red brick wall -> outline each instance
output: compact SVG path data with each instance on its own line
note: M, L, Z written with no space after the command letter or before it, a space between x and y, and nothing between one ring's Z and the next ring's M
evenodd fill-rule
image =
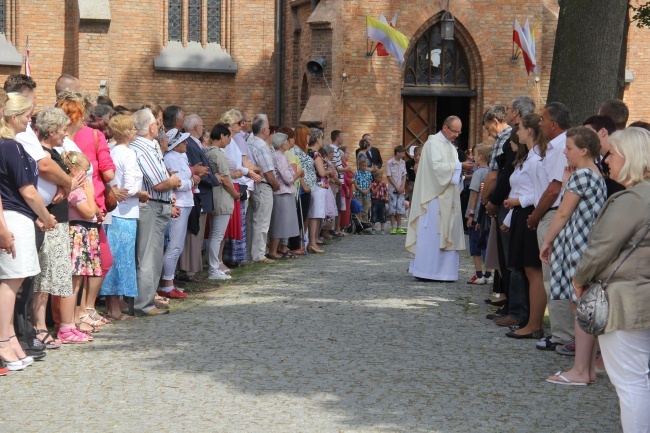
M231 108L245 109L251 113L264 112L274 121L275 73L273 61L275 17L275 2L267 0L247 1L233 0L233 6L237 11L233 20L231 54L234 61L238 62L239 71L235 74L154 71L153 60L158 56L164 45L164 2L159 0L111 0L111 26L95 25L79 25L77 0L46 0L40 1L18 0L18 11L15 47L24 53L25 39L29 33L34 78L38 85L38 102L41 107L54 103L54 82L63 72L78 75L86 91L98 92L100 80L107 80L111 99L116 103L135 108L150 100L165 106L172 104L181 105L187 113L198 112L208 125L216 122L223 112ZM22 72L18 68L0 67L0 79L4 80L8 74Z
M198 112L208 124L215 122L224 111L233 107L245 109L251 113L266 112L274 124L275 85L274 50L275 2L271 0L232 0L233 12L230 53L239 66L238 74L154 71L153 62L165 44L165 2L158 0L111 0L111 26L79 25L77 0L16 0L16 18L8 36L20 52L24 52L26 35L30 35L31 59L40 107L51 104L54 99L54 82L61 73L78 75L87 91L98 92L100 80L107 79L111 98L117 103L136 108L146 101L182 105L186 112ZM333 5L337 12L332 16L331 30L317 30L318 36L307 22L312 13L310 0L284 0L283 123L295 126L306 102L300 95L332 93L332 109L326 121L326 138L333 129L343 129L349 146L356 147L361 134L371 131L386 157L390 157L394 146L402 142L403 102L401 96L404 74L393 57L366 57L365 15L377 17L382 11L389 20L396 9L400 9L397 27L413 42L437 20L440 13L439 3L428 0L371 0L360 2L321 0L321 5ZM480 124L480 115L486 107L496 103L506 103L514 96L526 94L543 103L547 92L556 22L557 1L539 0L530 2L469 0L455 0L450 7L458 20L457 33L474 65L472 87L478 95L471 104L470 140L475 143L486 139ZM650 119L650 107L646 96L650 91L650 30L631 26L628 48L628 67L635 75L634 82L628 85L625 97L631 111L631 120ZM539 90L525 72L522 59L514 63L509 60L512 49L512 21L516 16L522 23L529 16L533 25L539 22L536 44L540 77ZM323 50L327 57L326 79L307 76L308 90L303 89L306 62L312 59L318 50ZM21 70L17 67L0 67L0 79Z
M382 11L389 21L396 9L400 10L397 28L411 40L410 51L415 41L432 25L439 20L440 10L439 2L420 0L408 2L394 0L354 2L339 0L321 0L321 6L325 1L340 11L333 24L332 50L334 57L328 65L332 77L329 83L333 93L333 109L326 122L326 138L334 128L346 132L347 144L354 148L363 133L372 131L385 159L392 157L392 148L402 142L403 103L401 93L404 75L393 56L366 58L366 35L365 16L378 17ZM483 110L494 104L507 104L514 96L529 95L541 106L546 102L558 12L557 1L541 0L528 2L468 0L454 0L451 5L451 11L458 21L457 30L458 39L462 41L473 69L472 89L478 93L471 105L470 142L490 141L482 130L480 118ZM291 42L287 54L286 77L292 77L292 82L285 84L285 118L294 122L301 116L295 109L298 105L302 78L306 63L314 53L309 51L313 31L307 23L312 4L299 0L285 0L285 33ZM631 120L650 119L650 105L646 96L650 91L650 30L630 28L628 52L628 68L636 74L634 82L628 86L625 97L631 111ZM536 83L533 75L526 75L522 56L515 62L510 61L512 50L512 24L515 17L523 24L528 16L532 28L536 26L536 46L540 81ZM294 34L296 16L301 25L301 32ZM322 83L322 79L309 77L312 92L316 81ZM340 78L343 72L347 73L348 79Z

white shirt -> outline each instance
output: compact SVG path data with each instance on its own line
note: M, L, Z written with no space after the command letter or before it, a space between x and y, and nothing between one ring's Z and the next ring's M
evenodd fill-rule
M116 168L114 179L109 183L119 188L126 188L128 194L132 197L124 201L118 203L116 209L112 211L112 215L116 217L135 219L139 218L139 199L132 196L142 189L143 174L137 163L137 157L134 151L125 145L115 145L110 153Z
M243 155L237 143L233 139L223 150L227 157L229 159L235 162L237 169L242 171L243 175L247 175L249 170L242 165L243 160L242 159ZM234 180L240 184L248 185L248 180L242 177Z
M175 205L179 207L194 207L192 173L186 153L180 153L172 150L167 152L164 156L165 165L169 171L177 171L176 175L181 179L181 185L175 192L176 202L175 200Z
M537 174L541 169L542 160L539 154L539 147L535 146L527 155L525 160L522 166L515 168L510 178L511 191L508 197L519 198L521 208L528 207L535 204L535 181Z
M564 170L568 163L566 156L564 153L566 146L566 133L562 133L549 142L546 154L541 165L541 169L537 171L537 178L535 184L535 206L537 206L542 196L552 181L557 181L562 183ZM551 207L555 207L559 206L563 194L559 194L556 200Z
M16 134L15 139L22 145L25 150L37 163L42 159L47 157L46 153L43 149L37 136L31 127L31 125L28 125L26 131ZM52 203L53 199L56 194L57 187L54 183L47 181L39 175L39 178L37 184L37 190L43 201L46 206Z

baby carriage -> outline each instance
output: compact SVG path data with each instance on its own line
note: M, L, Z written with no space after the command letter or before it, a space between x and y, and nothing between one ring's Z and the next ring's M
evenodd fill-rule
M346 229L347 232L351 234L355 233L360 234L364 233L366 234L370 234L372 230L372 225L369 223L361 221L361 220L358 214L352 214L350 219L351 223Z

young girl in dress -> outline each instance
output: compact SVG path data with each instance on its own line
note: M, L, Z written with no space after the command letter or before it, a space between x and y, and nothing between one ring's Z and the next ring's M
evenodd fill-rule
M551 299L570 299L573 312L575 315L577 298L574 293L572 282L577 264L587 247L590 231L606 199L606 184L595 162L599 158L600 146L599 138L593 130L582 126L568 130L565 151L569 166L565 169L564 182L564 195L554 218L544 239L540 252L540 259L551 266ZM583 385L596 382L595 363L596 347L592 336L581 330L575 321L575 356L573 369L565 372L560 371L546 380L551 383L567 385Z
M322 226L321 233L321 237L328 239L333 237L335 237L328 232L333 228L333 222L335 217L338 216L338 210L336 204L336 200L330 185L333 184L340 184L336 170L332 162L333 153L325 147L322 147L319 152L323 158L324 167L327 173L327 177L321 178L322 187L327 188L326 193L325 219Z
M97 216L102 214L94 199L94 186L87 178L80 186L71 192L68 198L69 212L69 228L71 239L71 251L73 294L75 300L84 278L102 278L102 273L99 242L99 225ZM83 153L71 151L62 153L63 162L69 169L73 177L80 172L85 172L91 167L88 159ZM82 308L78 313L79 322L76 328L87 334L95 331L99 325L98 321L92 319ZM71 333L75 325L75 317L63 317L59 334L64 341L66 333ZM93 339L88 334L86 341Z

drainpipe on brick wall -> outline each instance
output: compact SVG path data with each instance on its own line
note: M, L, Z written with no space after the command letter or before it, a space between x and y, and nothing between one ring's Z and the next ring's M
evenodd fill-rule
M283 8L283 0L276 0L276 39L275 43L276 49L276 54L275 58L276 62L275 75L275 122L277 126L281 126L282 122L281 102L282 96L282 84L283 86L282 74L283 58L284 46L282 37L283 33L283 14L282 16Z

